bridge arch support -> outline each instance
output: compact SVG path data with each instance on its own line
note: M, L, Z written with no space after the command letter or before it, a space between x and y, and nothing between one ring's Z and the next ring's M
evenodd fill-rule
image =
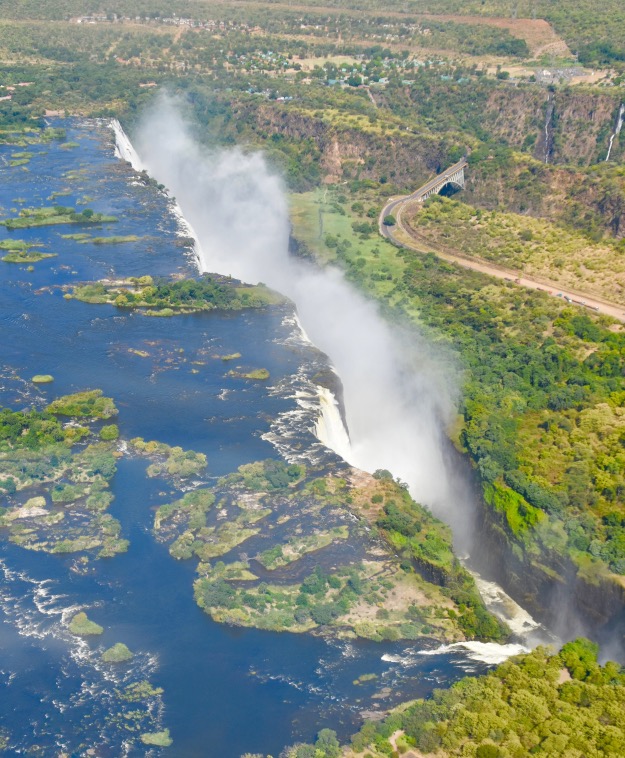
M443 174L437 177L438 181L428 187L426 191L421 194L418 199L424 201L435 194L440 194L444 187L449 186L459 190L464 189L465 183L464 165L452 172Z

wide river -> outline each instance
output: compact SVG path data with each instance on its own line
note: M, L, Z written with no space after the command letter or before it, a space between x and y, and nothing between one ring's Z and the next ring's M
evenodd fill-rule
M235 758L247 751L276 754L296 739L310 740L321 727L335 728L343 738L356 730L362 711L379 709L448 684L466 673L486 670L485 650L440 649L426 643L384 643L335 641L319 637L233 629L215 623L196 606L191 593L195 561L176 561L150 535L154 507L168 500L167 486L145 477L145 461L122 459L112 485L115 499L109 511L122 523L122 536L131 541L127 554L92 562L86 572L77 571L76 557L31 552L0 540L0 729L9 736L10 751L21 752L38 745L38 754L81 753L95 745L99 755L145 755L147 749L125 725L126 704L119 699L120 685L147 679L164 690L152 712L150 730L170 728L173 747L152 752L166 755ZM333 463L332 456L313 435L322 408L312 378L327 362L302 336L291 308L156 319L121 312L113 307L64 300L63 285L139 274L196 276L196 263L167 197L153 185L138 181L131 167L115 158L112 130L105 123L67 121L54 125L66 127L68 146L58 142L28 148L34 155L27 166L9 166L14 147L0 145L0 216L9 217L21 208L61 204L116 215L120 220L101 234L136 235L139 241L105 246L61 238L76 227L43 227L11 232L0 226L0 238L32 239L57 256L37 263L31 273L22 265L2 263L0 405L14 409L44 405L56 396L97 386L118 403L121 438L144 437L206 453L211 478L229 472L244 463L285 454ZM246 365L267 367L272 378L268 384L229 379L223 363L206 356L241 352ZM87 643L66 632L67 618L82 608L107 628L102 638ZM136 653L131 663L120 668L104 667L98 658L102 649L121 640ZM55 382L38 389L28 380L38 373L53 374ZM378 679L357 686L353 682L364 673L377 673Z

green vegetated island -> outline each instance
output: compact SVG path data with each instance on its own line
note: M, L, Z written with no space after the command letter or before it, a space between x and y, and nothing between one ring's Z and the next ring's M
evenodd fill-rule
M197 603L218 622L278 631L303 632L317 630L377 640L414 639L425 636L451 642L469 639L504 640L509 632L486 610L470 575L461 567L452 551L450 530L409 497L408 492L385 471L372 476L352 469L325 474L312 468L272 460L245 465L212 487L195 489L156 510L153 532L175 559L195 559L198 563L194 590ZM351 545L349 553L342 548L347 539Z
M189 279L174 281L160 279L154 280L150 275L110 283L98 282L77 287L64 296L68 299L75 299L90 303L108 303L120 308L136 310L144 315L165 317L219 309L224 310L239 310L245 308L257 308L286 302L284 297L261 285L252 286L244 285L229 278L212 275L205 275L198 279Z
M8 409L0 410L0 490L6 496L7 506L0 509L0 527L10 541L27 549L56 553L77 553L102 557L110 557L127 549L129 543L121 537L121 525L107 510L114 497L110 491L110 482L115 473L118 454L116 448L117 426L107 422L118 413L112 399L103 396L100 390L91 390L59 398L42 410L15 411Z
M31 208L22 208L18 216L6 219L0 222L9 231L61 224L84 225L96 225L117 222L118 218L94 212L91 208L86 208L79 212L72 208L59 205L49 207ZM43 245L20 239L5 239L0 241L0 251L5 251L2 260L7 263L32 264L48 258L56 257L56 253L43 252L38 249ZM76 239L84 243L89 242L96 244L116 244L137 241L137 236L121 236L93 237L87 233L61 235L65 239Z
M36 249L39 245L27 242L23 240L0 240L0 251L7 251L2 257L3 261L9 263L24 263L31 264L49 258L55 257L55 254L41 252Z
M61 235L62 238L72 240L80 244L113 245L140 241L141 238L136 235L119 235L101 236L93 237L90 233L80 232L79 233L65 234Z
M0 509L0 536L25 549L72 556L77 572L85 570L90 560L110 558L127 550L130 542L122 537L120 522L106 512L113 499L111 487L121 453L116 444L120 434L117 425L110 422L119 414L114 402L99 390L86 390L57 398L42 409L13 410L0 408L0 489L5 504ZM168 730L153 731L163 691L146 681L132 681L114 692L116 713L111 713L111 719L120 723L128 733L135 733L144 744L166 746L172 743ZM164 470L172 477L194 473L206 465L205 457L198 454L185 454L183 450L158 443L158 461L148 468L148 475ZM66 624L72 635L97 642L106 628L81 611L72 616ZM122 666L132 660L133 654L124 643L119 642L99 652L102 662L113 666ZM181 458L191 458L195 464L181 463Z
M18 216L0 221L9 231L36 227L66 224L76 224L87 225L107 223L113 223L119 221L116 217L94 212L91 208L86 208L79 212L72 208L59 205L36 208L25 208L21 209Z
M320 732L314 745L298 744L284 750L284 758L387 758L404 755L408 758L466 756L473 758L524 758L529 755L550 756L620 757L625 750L625 726L622 716L625 705L625 673L617 663L609 662L602 666L597 663L598 647L584 638L565 644L559 654L541 647L528 654L512 658L485 676L462 679L447 690L436 690L431 698L407 703L395 709L382 721L368 721L351 739L350 744L341 746L333 730L325 729Z
M0 509L0 527L12 542L26 549L56 553L79 554L83 564L91 557L106 558L127 550L130 543L122 537L120 522L106 512L113 499L110 486L116 471L116 461L125 454L118 447L119 430L116 424L107 422L119 413L113 400L104 396L101 390L87 390L58 398L42 410L0 410L0 491L6 496L7 506ZM201 473L207 465L206 455L155 441L148 442L136 437L128 442L128 454L146 457L151 461L146 469L146 476L166 478L175 485Z

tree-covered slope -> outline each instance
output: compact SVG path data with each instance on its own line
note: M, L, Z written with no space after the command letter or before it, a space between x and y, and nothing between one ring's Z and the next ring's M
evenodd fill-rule
M396 709L382 722L367 722L352 739L350 745L340 748L335 736L327 730L320 731L315 747L301 744L286 749L283 754L287 758L354 758L364 756L375 758L403 755L409 758L428 756L436 757L469 756L477 758L524 758L528 755L575 758L620 758L625 752L625 673L617 664L610 662L601 667L597 662L597 648L587 640L580 639L565 645L558 654L543 648L511 659L488 674L477 678L467 677L446 690L437 690L428 700L419 700Z

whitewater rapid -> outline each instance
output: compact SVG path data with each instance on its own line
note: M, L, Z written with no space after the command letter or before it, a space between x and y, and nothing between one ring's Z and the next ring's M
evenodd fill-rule
M67 648L67 654L61 657L58 689L38 693L42 707L50 710L42 722L32 719L23 733L16 732L11 738L18 741L6 749L15 756L27 752L28 740L49 739L51 726L47 719L53 720L56 713L63 714L64 725L67 732L56 736L60 756L67 747L66 741L74 728L78 729L82 718L98 725L101 738L114 740L116 728L113 720L107 720L106 715L112 704L122 713L125 703L118 695L128 684L144 681L154 677L158 667L157 656L146 653L135 653L132 662L117 670L101 660L102 648L92 645L84 638L70 632L68 623L77 612L91 609L70 601L70 597L61 590L59 581L54 579L38 579L28 574L25 570L12 568L4 557L0 557L0 620L8 620L17 634L26 639L33 649L34 655L51 648L58 651L60 644ZM14 670L10 668L0 671L3 676L6 696L11 697L11 688L34 688L39 686L28 680L28 668L21 667ZM158 695L149 713L149 723L154 730L162 728L164 712L163 698ZM3 644L3 665L11 665L13 643L10 633L3 632L0 638Z

